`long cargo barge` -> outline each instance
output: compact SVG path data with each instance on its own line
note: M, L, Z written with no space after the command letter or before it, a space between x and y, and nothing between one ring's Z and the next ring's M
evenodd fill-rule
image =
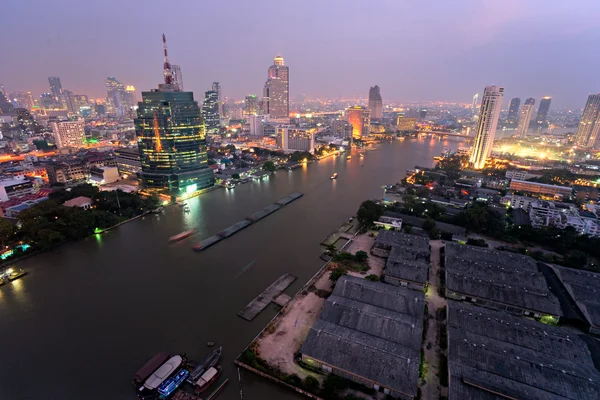
M288 204L303 196L303 193L296 192L287 196L257 212L219 232L215 235L198 243L191 248L196 251L202 251L223 239L227 238L256 222L277 211Z

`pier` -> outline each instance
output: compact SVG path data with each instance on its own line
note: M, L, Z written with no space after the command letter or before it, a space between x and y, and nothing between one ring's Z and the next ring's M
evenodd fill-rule
M251 321L272 302L274 302L276 298L279 298L277 304L282 305L280 296L284 290L296 280L296 277L288 273L286 273L280 277L266 289L243 308L238 314L241 317L249 321ZM289 301L289 296L287 300Z
M202 251L223 239L225 239L231 236L252 224L257 222L271 214L279 210L288 204L303 196L303 193L296 192L287 196L257 212L254 213L245 219L238 222L220 231L215 235L200 242L193 246L194 251Z

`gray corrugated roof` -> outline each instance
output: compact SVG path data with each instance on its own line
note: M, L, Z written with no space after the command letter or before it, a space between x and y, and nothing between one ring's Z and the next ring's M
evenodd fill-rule
M391 252L385 266L384 272L386 276L389 276L394 278L408 280L424 284L427 279L429 267L429 264L421 261L416 261L408 259L403 259L403 252L396 251L398 247L394 247Z
M569 293L574 299L577 305L591 325L596 326L600 326L600 274L587 271L554 266L553 267L556 273L567 289Z
M477 386L515 398L547 400L552 399L573 399L590 400L600 398L600 374L595 368L586 344L573 331L544 324L523 318L511 316L504 312L486 309L465 303L449 300L448 305L448 356L450 376L449 400L498 399Z
M384 246L389 247L387 246L399 245L417 248L429 251L429 239L420 236L407 234L401 232L388 230L380 230L377 235L375 243L377 245Z

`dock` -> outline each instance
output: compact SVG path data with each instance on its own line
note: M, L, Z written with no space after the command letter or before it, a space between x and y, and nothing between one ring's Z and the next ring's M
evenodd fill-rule
M249 321L251 321L272 302L281 295L283 291L295 281L296 277L288 273L286 273L280 277L266 289L243 308L238 314L241 317Z
M202 251L223 239L227 238L242 230L252 224L257 222L271 214L279 210L288 204L303 196L304 193L296 192L282 198L278 201L267 206L263 209L254 213L245 219L238 222L220 231L213 236L198 243L192 247L196 251Z

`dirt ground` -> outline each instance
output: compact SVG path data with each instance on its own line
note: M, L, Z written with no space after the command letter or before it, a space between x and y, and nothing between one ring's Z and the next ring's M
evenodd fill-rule
M318 296L310 290L306 295L299 294L288 306L284 315L275 322L274 328L268 329L265 334L258 342L258 350L261 357L269 363L278 367L283 371L289 374L296 374L303 379L308 375L314 375L298 366L294 361L293 356L299 350L312 326L317 319L319 315L325 299ZM315 283L314 288L331 292L331 283L329 279L329 271L325 271Z
M385 259L380 258L369 254L371 249L374 244L376 237L369 237L367 233L354 237L353 241L347 250L347 251L351 253L355 253L361 250L367 252L369 255L368 262L370 269L365 273L355 272L349 271L348 274L351 275L364 278L365 274L366 275L374 274L380 276L382 275L385 264Z

